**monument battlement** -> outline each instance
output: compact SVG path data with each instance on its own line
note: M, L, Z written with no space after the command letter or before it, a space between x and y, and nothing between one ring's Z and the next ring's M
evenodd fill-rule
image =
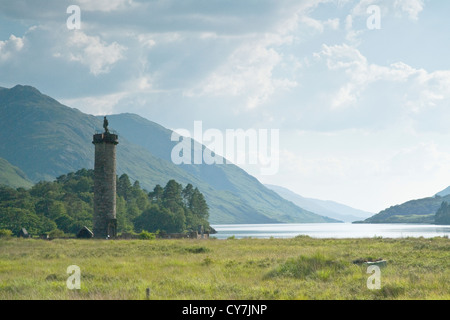
M114 133L108 132L104 132L102 133L97 133L93 135L93 139L92 143L94 144L99 143L112 143L116 145L118 144L118 135Z

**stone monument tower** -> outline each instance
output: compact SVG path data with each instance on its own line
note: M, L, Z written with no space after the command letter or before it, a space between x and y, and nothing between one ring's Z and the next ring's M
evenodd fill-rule
M94 134L93 139L93 143L95 146L94 184L94 205L93 228L94 237L104 239L117 237L116 202L116 146L118 143L118 135L110 132L108 128L108 120L104 116L104 132Z

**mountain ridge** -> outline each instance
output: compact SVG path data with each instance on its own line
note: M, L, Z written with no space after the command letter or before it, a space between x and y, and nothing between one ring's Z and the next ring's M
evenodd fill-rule
M138 115L128 113L108 116L110 128L119 132L119 145L117 149L117 174L127 173L132 180L138 180L150 192L156 184L165 185L169 179L173 179L184 184L190 183L198 187L204 195L211 207L210 213L211 223L217 224L228 223L332 222L336 220L307 211L287 201L277 194L263 186L259 181L235 165L187 165L177 166L171 162L168 151L172 149L174 142L169 139L172 131ZM63 174L85 168L93 168L94 150L92 144L92 134L102 128L101 117L86 114L74 108L67 107L33 87L18 85L10 89L0 89L0 137L4 142L0 147L0 156L23 171L31 181L52 180Z
M265 184L266 187L273 190L286 199L307 210L339 220L346 222L351 222L372 216L375 213L372 213L357 209L351 207L331 200L322 200L304 197L286 188L280 186Z
M450 186L441 191L435 194L437 195L434 196L439 196L444 197L450 194Z

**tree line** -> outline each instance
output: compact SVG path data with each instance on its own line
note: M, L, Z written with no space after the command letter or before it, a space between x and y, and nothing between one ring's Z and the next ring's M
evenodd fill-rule
M42 181L36 184L30 189L19 188L15 189L7 186L0 186L0 229L11 230L16 236L23 227L29 234L36 235L47 234L51 232L57 232L74 235L85 225L92 230L92 224L94 208L94 171L85 169L57 177L55 181ZM200 225L206 232L211 230L208 220L209 216L209 208L202 193L192 185L188 184L184 187L174 180L169 180L164 187L156 185L152 192L142 189L138 180L131 183L127 174L122 174L117 180L116 216L117 220L118 232L137 233L144 231L153 232L179 233L193 231L197 231Z

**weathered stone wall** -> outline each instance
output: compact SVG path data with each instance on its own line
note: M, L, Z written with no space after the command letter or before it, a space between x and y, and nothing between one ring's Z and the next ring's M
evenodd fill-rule
M117 135L98 135L94 135L95 154L94 177L94 208L93 229L94 237L99 238L116 237L116 153Z

